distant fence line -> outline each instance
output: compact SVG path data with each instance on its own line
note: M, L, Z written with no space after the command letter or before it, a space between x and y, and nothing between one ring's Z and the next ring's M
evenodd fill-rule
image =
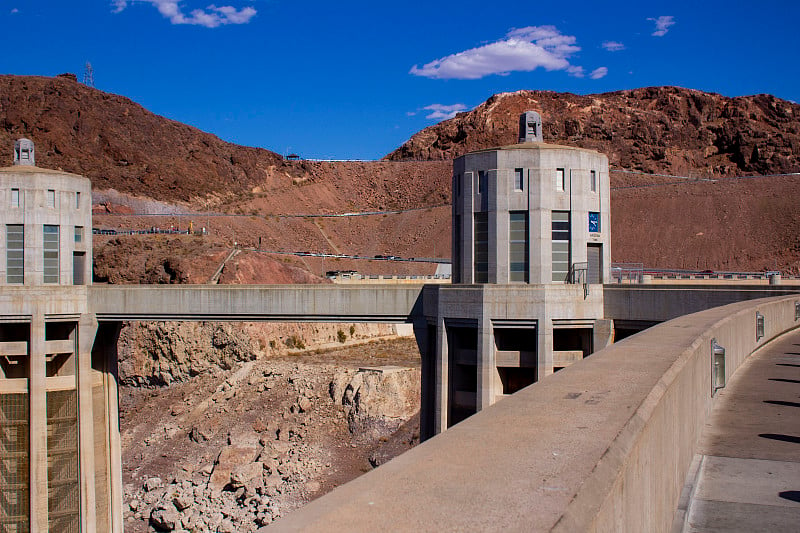
M201 212L193 213L148 213L144 212L124 213L99 213L98 216L126 217L173 217L184 218L188 217L205 218L232 217L257 218L332 218L349 217L372 216L394 214L400 214L410 212L415 212L444 207L451 207L450 202L428 206L404 209L367 211L339 213L326 213L276 214L262 214L252 213L248 214L234 213L230 214L222 213L205 213Z
M675 269L659 269L646 267L641 263L611 263L611 283L644 283L644 276L648 276L653 279L670 280L762 280L767 280L776 275L780 275L780 271L764 271L756 272L734 271L717 271L709 269L701 270ZM796 276L783 276L790 280Z
M635 189L658 187L665 187L674 185L690 183L727 181L751 179L760 179L782 177L789 177L800 176L800 172L784 173L761 175L721 176L717 177L687 176L683 176L664 174L650 173L620 169L610 169L608 173L619 173L676 179L683 180L682 182L655 183L649 184L609 187L612 191L616 190Z
M185 212L164 212L156 213L144 212L122 213L99 213L98 216L135 217L231 217L284 218L336 218L387 215L421 211L443 207L450 207L452 203L442 203L427 206L403 209L379 210L338 213L301 213L297 214L251 213L235 213L199 212L195 213ZM753 179L800 176L800 172L782 173L759 175L721 176L685 176L655 173L624 169L609 169L609 173L616 173L683 180L679 182L656 183L610 187L612 191L619 190L664 187L686 183L714 182ZM369 162L366 160L317 160L308 159L305 161L322 162ZM95 203L101 203L104 198L101 192L94 194ZM137 205L147 205L148 201L138 200ZM110 201L114 201L112 194ZM159 206L162 211L165 207Z
M388 274L384 275L374 274L348 273L332 273L328 272L325 277L334 281L344 282L349 281L367 281L396 280L430 280L434 281L438 280L444 282L450 281L453 277L449 274L433 274L429 275L401 274Z

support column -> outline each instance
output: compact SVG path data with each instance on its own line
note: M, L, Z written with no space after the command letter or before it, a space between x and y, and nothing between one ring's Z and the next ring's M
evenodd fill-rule
M121 459L120 431L119 427L118 364L117 343L122 323L114 323L114 326L109 328L109 334L102 339L106 360L106 368L108 372L107 389L109 435L110 457L110 484L111 490L110 505L112 533L123 533L123 491Z
M478 412L491 405L494 401L496 393L496 383L495 376L497 372L496 366L493 334L491 320L484 314L480 320L478 331L477 354L477 368L478 378L476 400L476 410Z
M81 531L85 533L94 533L96 529L95 472L94 451L94 440L91 355L92 348L97 330L97 322L94 314L82 314L78 326L76 349L77 361L78 415L79 428L80 484Z
M428 322L424 319L416 319L413 324L415 338L421 357L420 413L420 440L424 441L433 435L433 416L435 397L435 359L436 355L435 348L430 337Z
M436 333L435 368L438 373L436 377L435 392L435 396L433 404L433 419L434 434L438 434L446 430L448 426L449 402L449 350L447 332L443 316L437 316Z
M594 324L593 331L593 338L592 353L599 351L613 343L614 335L614 322L610 319L597 319Z
M30 494L30 531L43 532L48 530L48 469L47 446L46 364L45 353L45 322L44 315L40 312L33 315L30 326L29 359L30 376L29 381L29 418L30 438L29 442Z
M537 346L538 350L537 357L537 381L542 379L553 373L553 328L552 321L548 315L539 318L537 324Z

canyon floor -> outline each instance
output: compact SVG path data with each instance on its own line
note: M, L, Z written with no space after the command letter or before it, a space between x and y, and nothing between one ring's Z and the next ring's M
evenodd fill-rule
M238 363L228 370L215 366L186 380L162 387L122 386L120 392L120 403L125 521L126 532L161 531L252 531L367 471L415 445L419 439L419 353L413 338L373 340L360 345L261 358Z

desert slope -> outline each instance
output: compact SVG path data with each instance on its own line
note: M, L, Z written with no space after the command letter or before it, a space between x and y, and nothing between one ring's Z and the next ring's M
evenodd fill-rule
M730 98L712 93L675 87L651 87L609 93L581 96L573 94L526 90L495 95L474 109L421 131L385 158L389 160L424 159L451 159L471 150L516 143L518 116L526 110L536 110L542 115L545 141L594 149L607 154L613 167L659 173L709 175L759 174L797 172L800 168L800 106L767 94Z

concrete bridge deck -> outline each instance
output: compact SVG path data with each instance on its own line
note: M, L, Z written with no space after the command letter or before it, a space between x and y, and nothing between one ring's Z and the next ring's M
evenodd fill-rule
M699 469L684 531L696 533L707 532L800 531L800 400L800 330L781 338L755 354L746 361L728 386L720 392L698 449Z
M298 322L323 321L332 322L373 322L394 323L411 322L423 316L421 294L425 291L449 290L447 285L365 285L88 285L89 307L100 321L149 320L285 321ZM739 301L798 293L798 286L753 286L733 284L721 284L685 286L678 284L657 286L637 285L603 285L605 318L623 321L660 322L690 313ZM470 286L460 285L452 288L461 289Z
M726 375L729 381L737 370L770 341L800 326L799 298L794 296L741 302L673 319L613 345L485 409L386 464L339 488L276 522L269 531L381 531L670 531L678 508L679 497L705 428L725 422L710 418L720 391L712 398L713 366L712 339L726 348ZM758 400L776 398L766 406L783 409L781 421L798 405L795 397L771 394ZM797 447L798 427L786 422L759 430L786 436ZM775 467L799 464L780 455L764 455ZM713 501L712 483L695 496ZM798 487L787 486L781 489L791 499ZM737 401L731 401L733 419L737 417ZM800 477L790 471L786 474L797 484ZM792 516L786 515L790 526L797 525ZM793 381L775 381L782 385L796 385ZM763 335L757 330L760 319L764 325ZM790 444L779 438L774 445Z
M165 320L272 321L309 322L319 321L336 322L369 322L398 323L409 322L412 315L422 316L420 295L423 285L379 285L357 286L311 285L176 285L124 286L94 285L88 287L90 307L100 321L131 320Z

